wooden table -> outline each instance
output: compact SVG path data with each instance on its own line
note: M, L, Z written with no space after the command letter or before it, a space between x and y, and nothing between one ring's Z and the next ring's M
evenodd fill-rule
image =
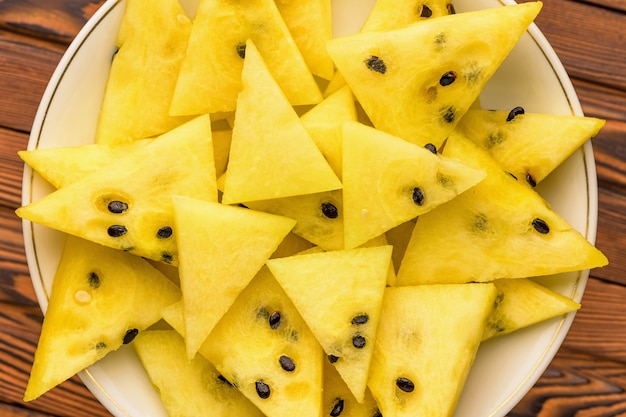
M540 416L609 416L626 415L626 260L623 250L626 243L626 0L545 0L544 8L536 22L555 49L573 80L586 115L607 119L607 125L593 141L599 181L599 218L597 245L609 258L610 266L592 272L583 301L583 305L561 349L543 376L510 415L519 417ZM36 109L48 80L66 48L83 24L102 4L104 0L0 0L0 415L6 417L31 416L110 416L76 377L28 405L21 401L42 321L42 314L36 301L26 262L20 221L13 212L20 204L23 165L17 155L18 150L25 149Z

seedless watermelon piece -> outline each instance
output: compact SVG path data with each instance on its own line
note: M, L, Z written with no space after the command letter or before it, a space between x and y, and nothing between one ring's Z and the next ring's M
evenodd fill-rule
M219 373L211 363L200 355L196 355L191 361L187 359L184 340L179 333L173 330L151 330L139 334L133 344L136 351L153 384L157 389L161 399L170 417L183 417L204 415L209 409L212 416L219 417L237 416L242 417L263 417L262 413Z
M265 62L252 41L246 43L246 56L242 76L244 88L238 97L228 165L225 178L223 200L224 204L231 204L327 191L341 188L341 183L304 127L297 114L270 73L268 67L273 62Z
M267 264L273 274L286 292L329 357L357 400L362 403L364 398L371 359L376 335L383 295L391 260L391 245L340 251L322 252L269 260Z
M133 152L111 161L100 169L16 211L20 217L88 240L154 260L176 265L178 261L171 196L177 194L212 201L217 201L217 192L213 154L210 117L204 114L160 136L147 145L139 147ZM68 157L77 156L67 153Z
M415 416L448 417L452 416L480 343L487 318L491 312L496 295L495 285L489 284L427 285L411 287L388 287L385 292L377 338L368 385L378 404L383 416Z
M179 288L144 260L138 257L68 235L52 286L50 297L28 384L24 397L25 402L33 400L80 371L96 362L107 354L132 341L136 335L160 319L160 309L179 300L181 296Z
M435 283L483 282L501 278L524 278L592 268L606 265L608 261L605 256L551 208L543 198L522 179L512 177L485 151L479 148L458 132L448 138L444 154L485 170L487 176L482 182L453 200L418 218L399 270L397 278L398 285L409 285Z
M178 250L180 255L179 271L184 303L187 354L191 360L200 346L217 323L230 307L237 297L276 249L295 224L295 220L262 212L184 197L174 197L175 217Z
M331 57L375 127L420 145L432 143L438 148L471 105L538 13L542 2L532 2L446 16L422 21L404 28L387 31L365 32L331 40L327 45Z

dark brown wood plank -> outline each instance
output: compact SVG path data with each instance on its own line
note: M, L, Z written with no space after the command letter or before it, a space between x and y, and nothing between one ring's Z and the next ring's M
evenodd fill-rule
M626 13L626 0L575 0L590 5L594 5L598 7L601 7Z
M21 203L21 188L24 163L18 156L17 152L26 148L29 136L25 133L0 128L0 206L16 209Z
M41 38L65 44L69 44L83 25L104 2L104 0L47 0L43 8L40 0L2 0L0 4L0 29L8 30L12 32L25 34L31 37Z
M14 214L12 210L0 207L0 222L4 225L0 230L0 302L7 302L19 304L26 306L38 306L35 295L26 261L21 224L21 220Z
M588 353L562 348L559 352L550 366L527 396L515 407L508 417L612 417L626 414L626 393L623 388L626 384L626 376L623 363L602 359Z
M27 37L0 30L0 97L0 126L22 131L30 131L37 108L50 77L65 50L64 46L50 43L37 41Z
M28 379L34 352L41 326L42 314L38 307L29 307L8 303L0 303L0 403L10 404L21 409L46 412L54 409L54 416L81 417L110 417L110 413L102 406L84 386L77 375L35 400L26 404L21 401ZM31 417L39 414L23 414ZM4 411L0 406L0 412Z
M598 230L596 242L596 246L606 255L609 260L609 265L593 270L593 276L600 279L622 285L626 285L626 276L623 274L626 269L626 255L623 248L626 247L626 197L623 190L619 189L614 190L604 187L599 189L599 201Z
M572 78L572 81L576 92L583 108L585 115L595 117L623 122L626 122L626 91L620 90L584 80Z
M594 80L626 91L626 61L614 58L621 56L626 49L626 40L621 29L626 27L626 14L614 10L601 7L594 7L581 2L565 0L552 0L543 2L543 8L536 20L538 27L542 30L564 64L570 76L585 80Z
M563 345L567 348L584 352L592 352L596 356L626 364L626 324L626 287L597 279L590 279L582 300L582 307L578 312ZM626 380L622 378L621 382L626 388ZM625 364L624 377L626 377L626 368Z

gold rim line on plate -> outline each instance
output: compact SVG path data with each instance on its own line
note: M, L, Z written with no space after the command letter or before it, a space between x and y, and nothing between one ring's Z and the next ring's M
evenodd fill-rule
M71 45L71 50L61 73L55 76L56 83L50 93L43 114L37 117L41 119L39 124L36 139L33 147L29 142L29 148L38 148L46 118L60 84L63 79L68 68L87 39L116 7L120 6L123 0L108 0L102 7L100 14L96 16L86 33L79 34L80 42ZM511 400L520 393L523 386L527 384L543 363L557 340L567 320L572 320L569 314L562 317L549 342L535 364L516 388L490 413L488 417L493 417L510 405ZM567 101L572 115L576 114L570 95L563 82L560 71L555 68L553 60L556 56L549 56L537 37L543 38L545 44L549 44L538 27L533 22L527 32L536 46L541 52L557 79ZM133 416L117 402L97 380L88 368L79 373L80 379L87 379L92 386L88 388L93 392L93 387L99 391L98 395L105 399L120 412L127 417ZM589 181L590 177L584 145L580 150L585 172L587 197L584 237L589 238L589 219L591 207ZM36 233L31 222L27 222L32 244L39 281L47 300L50 296L45 284L35 242ZM588 271L579 271L573 285L571 296L573 299L579 288L583 275L587 275ZM33 185L37 180L35 172L30 169L30 201L33 202ZM504 0L498 0L502 7L513 3ZM576 94L572 86L572 93Z

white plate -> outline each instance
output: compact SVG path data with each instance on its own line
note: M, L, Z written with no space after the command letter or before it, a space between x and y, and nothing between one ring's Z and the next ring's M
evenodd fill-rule
M124 9L123 1L108 0L80 32L63 57L48 86L35 119L28 149L84 144L92 141L103 92L115 46L115 37ZM505 416L534 384L549 364L563 340L574 317L573 313L563 318L554 319L515 333L488 341L481 346L457 410L456 417ZM481 97L481 103L485 108L508 109L521 105L529 112L582 115L581 107L568 77L556 55L536 26L532 25L488 85ZM125 346L79 374L85 384L114 416L153 417L166 416L166 412L132 349ZM597 181L591 144L587 143L540 185L539 190L560 214L593 243L595 239L597 220ZM33 284L42 310L46 311L51 283L60 258L63 234L25 221L24 228L26 251ZM357 31L375 0L333 0L334 22L337 35ZM589 271L567 274L556 279L544 278L541 282L580 302ZM51 186L26 166L23 184L23 205L27 204L51 192ZM499 6L513 2L508 0L454 0L457 12ZM199 0L183 0L184 7L192 14Z

